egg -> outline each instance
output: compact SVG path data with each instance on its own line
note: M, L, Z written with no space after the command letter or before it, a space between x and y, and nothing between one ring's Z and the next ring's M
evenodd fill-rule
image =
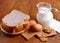
M42 27L43 29L42 25L38 24L34 24L36 25L31 26L31 30L34 31L39 32L37 31L42 31Z
M36 24L36 21L34 20L30 20L29 22L31 26Z

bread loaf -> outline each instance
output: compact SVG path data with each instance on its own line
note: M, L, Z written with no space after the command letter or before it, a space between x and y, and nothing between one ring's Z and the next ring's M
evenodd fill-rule
M8 14L4 17L2 19L1 25L3 29L0 30L4 31L3 30L6 32L11 33L17 33L28 28L28 26L24 28L24 24L26 26L25 24L29 25L29 22L30 16L23 13L19 11L14 9L15 10L11 11L12 12Z

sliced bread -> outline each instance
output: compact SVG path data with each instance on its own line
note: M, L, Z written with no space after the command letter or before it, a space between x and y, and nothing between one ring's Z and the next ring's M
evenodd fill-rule
M3 32L5 31L5 32L8 32L8 33L14 33L14 34L26 29L29 28L28 24L29 25L29 19L30 19L30 16L29 15L25 14L20 11L19 11L15 9L13 11L11 11L11 13L8 14L6 16L2 18L1 27L4 29L1 29ZM3 31L3 30L5 30ZM25 27L26 26L26 27Z

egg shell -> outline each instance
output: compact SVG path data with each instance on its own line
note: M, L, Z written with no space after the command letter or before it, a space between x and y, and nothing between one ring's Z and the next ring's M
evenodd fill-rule
M38 24L34 24L36 25L31 26L31 30L34 31L42 31L42 27L43 29L42 25Z
M34 20L30 20L29 22L31 26L36 24L36 21Z

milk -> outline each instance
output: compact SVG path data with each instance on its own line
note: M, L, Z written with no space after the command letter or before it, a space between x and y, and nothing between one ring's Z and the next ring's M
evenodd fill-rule
M50 9L46 7L39 7L38 10L38 12L36 16L38 22L40 23L41 20L43 24L44 23L43 25L45 25L53 29L59 33L60 33L60 22L53 18L53 13L52 15L51 9Z
M40 7L38 12L37 15L37 19L42 20L42 21L47 23L48 22L52 20L53 18L53 13L52 15L51 11L49 11L49 8L44 7Z

